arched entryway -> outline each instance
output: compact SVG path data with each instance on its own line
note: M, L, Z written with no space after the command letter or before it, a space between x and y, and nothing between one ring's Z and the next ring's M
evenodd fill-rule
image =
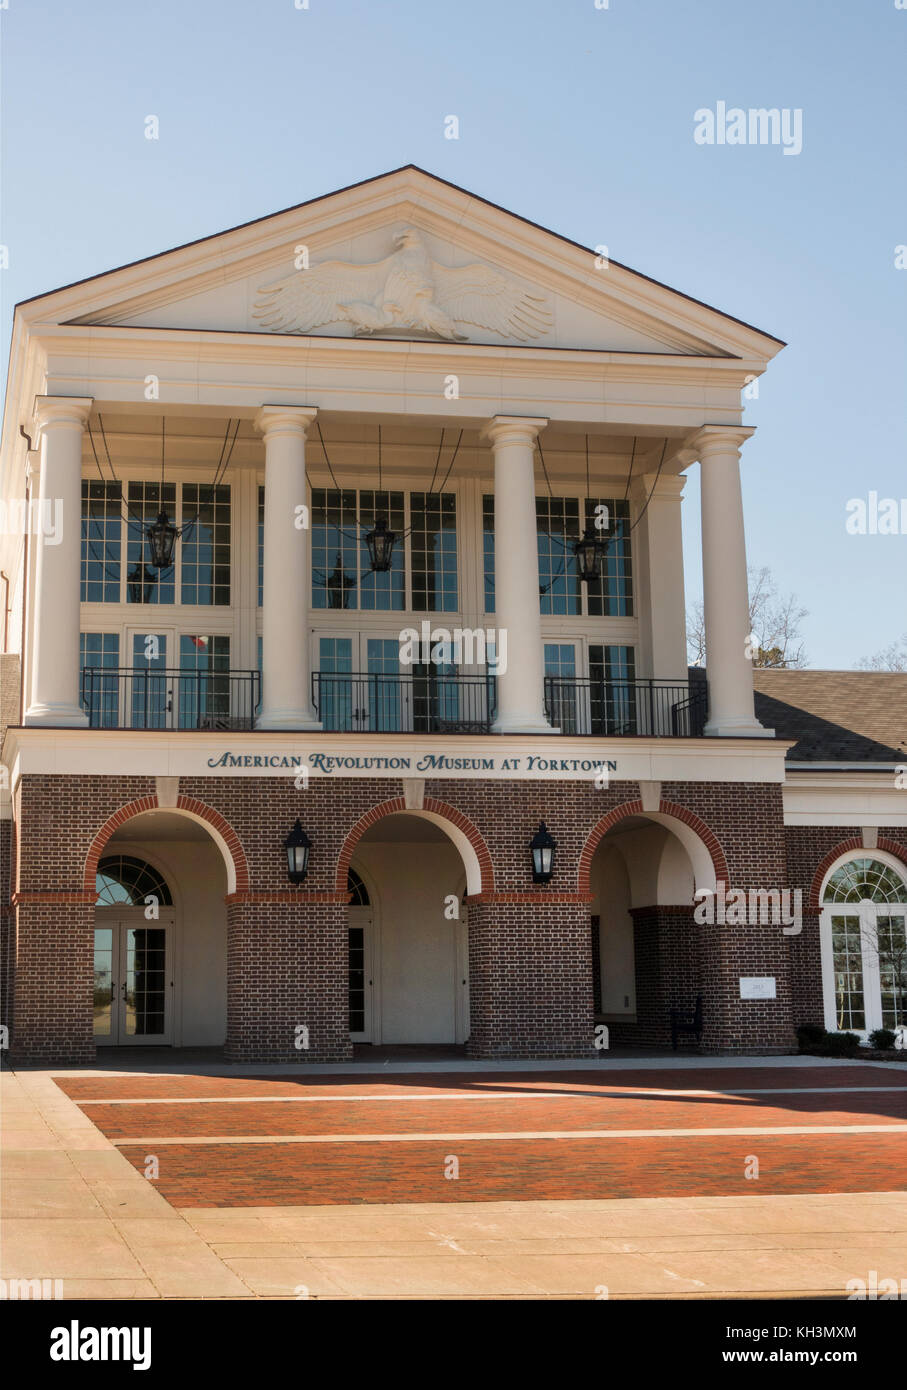
M200 816L174 808L146 810L121 820L92 852L95 899L94 944L94 1032L96 1045L202 1047L223 1046L226 1032L227 939L225 897L229 880L223 847Z
M673 1006L692 1013L704 986L700 936L693 920L695 890L716 888L716 858L720 853L695 827L664 810L644 813L638 802L613 815L592 834L580 866L580 879L592 894L591 921L594 1005L597 1019L607 1024L615 1044L665 1045L670 1043L670 1011Z
M364 830L353 848L348 884L353 896L349 908L350 964L350 1031L355 1042L385 1045L448 1045L465 1043L469 1034L467 910L464 903L468 868L442 817L411 811L383 815Z

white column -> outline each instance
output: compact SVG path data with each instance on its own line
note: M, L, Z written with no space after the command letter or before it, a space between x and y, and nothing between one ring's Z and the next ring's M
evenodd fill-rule
M705 734L718 736L771 737L775 731L765 729L755 718L754 707L752 661L745 655L749 630L748 593L744 525L739 466L739 446L754 433L754 428L715 426L704 426L692 442L700 460L704 610L709 713Z
M482 433L492 441L495 475L495 625L499 658L506 648L506 669L497 671L497 712L492 728L494 732L555 733L544 714L544 656L541 629L534 475L534 444L539 431L548 423L544 418L495 416Z
M266 459L263 552L262 703L256 727L264 729L309 730L320 728L312 703L310 683L308 597L309 531L299 523L308 516L305 467L306 431L318 412L314 408L264 405L257 415L256 426L264 434Z
M93 402L91 398L39 396L36 401L36 432L40 440L40 479L37 515L41 524L32 528L32 543L36 548L32 696L24 718L27 725L86 726L89 719L80 706L79 640L80 628L81 524L81 465L83 432Z
M647 473L639 476L630 493L635 516L645 513L635 532L634 575L640 636L640 646L636 669L638 676L650 676L661 680L687 681L686 623L685 619L681 503L685 480L683 476Z

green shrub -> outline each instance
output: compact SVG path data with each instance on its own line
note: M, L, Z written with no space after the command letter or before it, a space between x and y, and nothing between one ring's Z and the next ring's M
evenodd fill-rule
M801 1051L807 1051L825 1042L827 1035L824 1027L816 1024L805 1024L799 1026L796 1030L798 1040Z
M831 1032L826 1034L824 1042L824 1048L830 1056L841 1056L852 1055L858 1051L860 1046L860 1039L858 1034L851 1032Z
M873 1048L880 1050L888 1050L894 1048L896 1037L896 1033L892 1030L885 1028L881 1028L873 1031L869 1036L869 1045Z

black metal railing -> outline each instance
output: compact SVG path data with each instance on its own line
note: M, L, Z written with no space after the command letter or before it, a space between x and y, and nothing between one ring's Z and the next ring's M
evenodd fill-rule
M545 704L548 720L565 735L609 737L636 736L674 737L702 737L707 715L707 690L705 682L673 681L642 679L627 681L608 681L604 679L546 676L545 681Z
M476 734L489 732L495 712L495 680L493 676L434 673L338 673L316 672L312 678L314 704L324 730L338 732Z
M258 671L245 670L90 667L82 668L82 705L88 714L90 727L142 729L251 729L260 703L260 675Z

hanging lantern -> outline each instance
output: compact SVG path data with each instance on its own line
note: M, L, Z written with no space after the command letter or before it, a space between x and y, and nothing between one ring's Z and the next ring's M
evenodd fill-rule
M556 842L547 829L543 820L536 834L530 842L530 848L532 859L533 881L537 883L549 883L552 877L554 857Z
M137 562L134 568L128 573L127 580L131 602L136 603L148 603L159 578L144 564Z
M603 561L608 548L608 543L602 539L594 525L588 523L582 538L575 543L573 547L581 581L585 583L597 582L601 577Z
M377 520L374 527L365 537L372 572L381 573L388 572L391 568L393 549L397 538L395 533L388 528L386 519L382 517Z
M175 542L180 532L171 522L165 508L159 512L156 522L145 530L149 541L151 564L158 569L167 569L173 565L173 553Z
M295 884L300 884L305 880L308 870L309 856L312 843L297 818L294 826L284 843L287 857L287 865L289 881Z

